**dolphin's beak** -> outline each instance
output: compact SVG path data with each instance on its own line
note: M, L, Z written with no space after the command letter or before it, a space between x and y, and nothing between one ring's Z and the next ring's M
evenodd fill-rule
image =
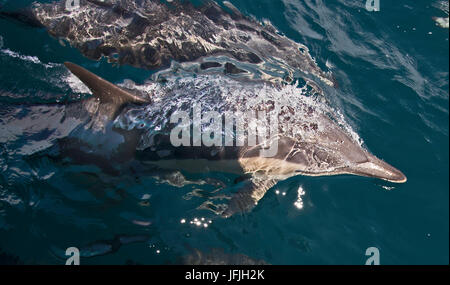
M352 174L363 176L378 178L384 180L394 183L404 183L407 181L407 177L399 170L385 162L370 154L367 154L368 161L361 163L356 164L356 165L349 168L350 170L349 172Z

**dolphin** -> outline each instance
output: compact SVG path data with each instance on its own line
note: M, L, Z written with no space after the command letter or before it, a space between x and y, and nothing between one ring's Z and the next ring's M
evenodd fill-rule
M202 251L198 249L189 247L188 248L191 253L181 258L181 263L185 265L269 265L267 262L261 259L255 259L243 254L239 253L227 253L224 249L218 248L213 248L207 251Z
M88 126L95 127L102 133L109 126L110 132L120 134L123 138L110 162L131 159L138 159L146 165L162 169L183 171L189 173L220 171L237 175L242 178L236 180L238 190L221 213L223 217L229 217L236 213L250 211L277 182L297 175L314 176L323 176L347 174L377 178L395 183L404 183L408 179L402 172L368 152L348 131L341 127L337 121L331 117L327 109L322 109L313 98L298 95L295 87L263 82L243 82L225 76L199 75L193 78L174 79L173 83L162 87L160 82L151 82L151 92L144 96L135 94L129 89L112 84L78 65L66 61L65 66L92 91L93 96L90 100L95 102L95 107L85 103L83 108L91 106L88 113L93 121ZM260 110L278 112L280 124L275 135L257 145L209 146L175 146L170 138L170 131L177 125L168 120L178 109L190 110L192 102L200 103L217 112ZM268 158L260 154L265 147L267 142L273 143L277 143L277 152ZM288 100L280 107L274 102L277 98L281 101ZM270 122L262 120L263 124Z
M304 78L318 78L323 82L331 86L337 84L331 74L322 71L310 54L307 47L292 40L283 35L268 22L261 23L240 13L228 0L221 6L212 1L202 1L202 5L194 6L188 1L172 1L168 3L157 0L79 0L79 6L68 9L66 0L62 0L51 3L42 3L36 2L30 7L19 12L0 12L0 16L14 18L33 26L46 28L49 34L60 40L65 40L88 58L95 60L105 57L112 63L127 64L135 67L155 70L169 67L172 61L185 62L201 61L201 69L221 68L227 73L251 73L255 68L263 72L257 76L268 80L276 75L290 81L297 72Z

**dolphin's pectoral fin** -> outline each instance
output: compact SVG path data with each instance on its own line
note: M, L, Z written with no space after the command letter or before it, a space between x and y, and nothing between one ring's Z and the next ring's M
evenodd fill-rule
M130 93L115 85L103 79L82 67L70 62L64 62L65 66L87 86L92 92L94 97L100 101L100 105L97 109L97 113L101 116L103 116L110 120L114 119L125 105L130 103L135 104L144 104L150 101Z
M260 200L264 197L265 193L277 183L277 180L271 179L264 179L253 177L252 178L241 183L241 187L232 197L228 204L226 209L223 211L222 216L226 218L230 217L236 213L240 213L247 212L254 208Z

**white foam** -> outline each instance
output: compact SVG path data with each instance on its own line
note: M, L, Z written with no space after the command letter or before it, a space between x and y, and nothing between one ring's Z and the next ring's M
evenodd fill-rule
M449 17L435 17L434 19L435 21L440 27L445 28L449 28Z
M44 63L40 61L38 57L34 56L31 56L23 55L17 52L13 51L9 49L0 49L0 53L1 53L8 56L15 58L28 62L39 65L41 65L48 69L49 68L53 68L57 66L59 65L55 63Z
M33 56L23 55L19 53L6 48L7 49L0 49L0 54L4 54L4 55L24 61L30 63L42 66L47 69L50 69L63 66L62 64L56 63L43 63L37 56ZM76 76L69 72L60 79L69 86L72 91L76 93L88 94L92 94L88 87L76 77ZM2 44L2 39L0 35L0 48Z

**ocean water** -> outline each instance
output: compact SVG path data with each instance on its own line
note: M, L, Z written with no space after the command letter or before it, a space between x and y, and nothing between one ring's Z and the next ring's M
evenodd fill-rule
M253 211L227 219L197 208L205 200L190 193L194 190L192 185L178 187L162 184L148 176L114 178L89 165L79 166L56 162L38 154L54 144L55 140L68 135L58 124L62 116L62 108L54 104L64 100L78 101L88 96L86 88L65 69L61 62L71 61L82 65L112 82L123 83L127 78L139 84L151 76L152 72L127 66L113 67L104 60L97 62L84 58L76 49L61 44L46 32L9 19L0 19L0 263L45 264L65 264L65 248L78 247L82 252L81 264L173 264L194 253L226 262L239 255L272 264L364 264L366 249L373 246L379 248L381 264L449 264L449 30L436 24L433 17L448 17L448 5L440 1L380 0L380 12L370 12L365 9L366 0L340 0L332 1L310 0L231 0L242 13L261 21L269 21L287 37L306 46L322 70L331 72L339 84L338 88L324 88L324 96L330 105L342 115L351 128L363 141L364 147L404 172L408 179L407 183L398 185L374 179L350 176L322 177L297 176L280 182L270 190ZM0 9L13 10L28 6L32 1L0 0ZM222 173L206 173L189 179L217 178L229 183L232 178Z

